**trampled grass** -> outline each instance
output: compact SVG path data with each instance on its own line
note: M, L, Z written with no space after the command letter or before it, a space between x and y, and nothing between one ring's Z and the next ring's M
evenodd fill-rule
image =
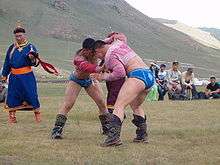
M64 139L55 141L50 139L50 133L53 126L56 114L59 106L62 102L65 88L64 84L39 84L39 91L42 107L42 115L43 121L39 124L34 123L32 112L17 112L18 123L14 125L7 125L7 113L0 111L0 164L20 165L51 164L135 164L164 165L179 165L183 164L192 165L220 164L220 100L214 100L192 101L182 102L178 101L150 102L144 102L144 106L148 117L150 138L150 144L135 144L131 141L135 135L135 127L131 124L132 114L130 108L126 109L127 118L123 124L122 135L123 145L118 147L108 148L104 148L100 147L100 143L104 140L104 136L100 134L100 127L97 108L90 98L83 91L72 110L69 114L67 123L64 132Z

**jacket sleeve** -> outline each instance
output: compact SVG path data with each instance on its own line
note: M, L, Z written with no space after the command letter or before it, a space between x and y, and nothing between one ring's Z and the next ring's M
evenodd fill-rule
M10 54L12 50L14 45L11 45L8 49L6 55L4 63L2 72L2 76L7 78L7 77L10 73L11 68L10 63Z
M112 58L111 61L112 65L112 69L111 67L112 72L108 73L106 72L102 74L104 74L103 79L107 81L112 81L120 79L126 77L126 72L124 66L119 59L115 58Z
M101 67L97 66L99 65L93 64L79 57L75 57L73 61L73 63L77 68L78 69L81 71L89 73L96 73L100 71Z

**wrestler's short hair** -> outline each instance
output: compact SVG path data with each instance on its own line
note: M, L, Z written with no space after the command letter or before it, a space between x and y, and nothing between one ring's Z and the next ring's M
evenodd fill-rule
M96 50L96 49L101 48L105 45L107 44L105 42L101 40L96 40L98 41L95 41L93 49Z
M87 38L83 41L82 46L82 48L87 49L93 49L93 48L95 41L93 38Z
M25 29L21 27L16 27L18 28L15 28L13 32L14 34L19 33L25 33Z

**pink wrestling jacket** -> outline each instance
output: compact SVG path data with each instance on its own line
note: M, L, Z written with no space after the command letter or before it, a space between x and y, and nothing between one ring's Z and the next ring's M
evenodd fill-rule
M112 37L105 39L105 42L110 43L113 39L113 41L111 44L111 46L107 52L105 58L105 66L108 70L112 70L112 72L110 73L104 73L104 79L108 81L111 81L119 79L123 77L126 77L126 66L129 60L137 55L127 44L127 38L124 38L125 36L121 34L119 35L113 35ZM120 40L116 38L120 38L122 40Z

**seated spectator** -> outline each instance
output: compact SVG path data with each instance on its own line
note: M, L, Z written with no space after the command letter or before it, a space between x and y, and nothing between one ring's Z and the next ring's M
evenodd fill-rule
M153 72L154 77L157 78L158 77L158 73L160 68L156 63L157 62L151 62L150 65L149 69Z
M188 68L187 71L183 72L181 75L181 81L184 94L185 93L187 93L187 90L190 90L192 95L192 99L196 98L197 93L196 88L194 84L194 77L193 68ZM188 96L189 98L191 97L189 96Z
M151 89L148 93L146 97L146 100L149 101L158 101L158 87L156 83L151 87Z
M215 76L211 76L210 78L210 82L207 86L205 92L207 98L216 98L214 99L220 98L220 86L216 81L216 80Z
M161 64L160 67L160 69L157 76L156 80L158 88L159 97L158 100L164 100L164 97L167 91L167 86L166 84L167 80L166 82L167 72L164 70L166 69L166 65L165 64Z
M1 82L0 83L0 103L5 102L5 100L7 93L7 89L5 85ZM2 68L0 71L0 78L2 75Z
M181 83L181 72L178 70L179 66L179 62L175 61L172 64L172 68L167 71L167 79L168 83L167 81L168 95L170 99L172 99L172 95L175 94L180 94L182 90Z
M4 86L0 81L0 103L5 102L6 97L7 93L7 89L6 86Z

